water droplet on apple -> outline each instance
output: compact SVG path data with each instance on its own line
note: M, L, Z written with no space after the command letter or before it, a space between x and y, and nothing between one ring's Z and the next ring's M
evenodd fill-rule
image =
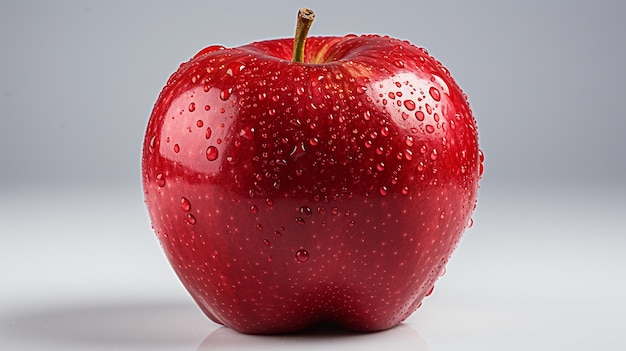
M356 88L356 92L359 94L362 94L366 92L368 88L365 86L359 86Z
M407 146L410 147L414 145L414 140L413 136L406 136L405 141Z
M438 157L437 150L433 148L433 149L430 156L431 160L435 161Z
M264 239L263 242L265 246L271 246L271 242L267 239Z
M186 198L185 197L181 197L180 204L182 210L186 212L189 212L191 209L191 205L190 201Z
M483 151L480 148L478 152L479 158L479 160L481 163L484 162L484 157L485 159Z
M385 186L381 186L379 190L380 195L382 196L386 196L388 193L388 188Z
M439 273L439 277L443 277L446 273L446 271L447 271L445 266L442 266L440 271Z
M435 130L434 126L429 124L427 124L425 128L428 133L433 133Z
M196 223L196 218L192 215L194 214L188 213L185 220L186 223L191 225L195 225Z
M381 136L385 137L388 136L390 131L388 127L386 126L384 126L385 127L381 128L381 131L380 132Z
M383 162L379 162L381 163L377 164L377 167L376 167L378 171L383 171L385 167L385 164Z
M417 120L422 121L425 119L425 115L422 111L417 111L415 114L415 118L416 116Z
M262 231L263 230L263 226L259 223L257 225L256 223L256 228L258 231Z
M191 102L188 107L189 112L191 112L195 111L195 103L193 102Z
M395 60L394 63L395 66L399 68L404 68L405 65L403 61L399 60Z
M300 262L305 262L309 260L309 253L305 249L301 249L297 251L295 255L296 260Z
M148 145L149 151L150 153L154 153L154 151L156 140L156 135L154 135L150 140Z
M220 95L220 99L224 101L228 100L230 97L232 93L232 88L227 88L229 89L225 89L221 90Z
M300 206L299 212L302 216L304 218L309 218L312 216L313 212L311 208L307 206L302 206L301 208Z
M209 146L206 151L206 156L207 160L212 161L216 160L218 157L218 153L219 155L218 149L214 146Z
M157 186L162 187L164 187L166 183L165 180L164 175L161 173L160 173L156 175L156 182Z
M409 111L413 111L416 107L416 105L414 101L412 100L405 100L404 103L405 109L406 107Z
M425 295L426 297L430 296L433 292L434 291L434 287L433 285Z
M209 127L208 126L206 130L205 137L206 139L210 139L210 138L212 134L212 129Z
M466 226L467 229L472 228L472 227L474 223L473 218L470 217Z
M257 214L258 212L258 207L256 205L252 205L251 204L250 209L253 214Z
M429 104L425 104L425 107L428 114L432 114L432 108Z
M409 191L409 190L408 186L404 186L406 187L403 187L402 192L403 195L408 195Z
M204 124L202 120L197 120L196 122L196 126L199 128L203 127Z
M246 127L242 129L239 134L240 136L241 137L247 140L252 140L253 138L253 133L251 128L250 127Z
M205 48L198 52L193 58L199 57L200 56L204 54L219 50L223 50L226 48L223 46L218 45L214 45Z
M440 97L440 93L438 89L434 87L432 87L429 89L429 93L432 98L436 101L440 101L441 95Z
M174 148L174 152L176 153L179 153L180 149L180 148L179 144L175 144L173 150Z

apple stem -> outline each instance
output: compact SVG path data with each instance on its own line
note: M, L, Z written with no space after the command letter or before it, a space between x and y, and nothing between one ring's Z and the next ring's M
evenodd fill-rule
M304 61L304 50L306 38L309 30L315 17L315 14L313 10L306 8L301 8L298 13L295 35L293 47L293 62L300 62L300 63Z

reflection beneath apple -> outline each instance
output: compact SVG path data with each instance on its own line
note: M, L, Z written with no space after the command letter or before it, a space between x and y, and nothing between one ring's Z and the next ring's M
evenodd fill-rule
M410 350L415 351L427 351L429 346L421 336L411 325L404 323L388 330L372 333L354 333L335 329L321 328L302 334L276 335L248 335L239 333L229 328L223 327L216 329L207 336L199 347L197 351L230 350L296 350L300 351L313 350L379 350L385 347L393 347L394 351Z

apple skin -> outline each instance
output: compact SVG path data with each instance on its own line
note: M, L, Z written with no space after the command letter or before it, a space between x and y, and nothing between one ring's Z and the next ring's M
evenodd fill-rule
M214 46L202 50L170 77L155 105L148 124L143 147L142 169L145 200L154 230L176 274L202 310L213 321L244 333L259 334L299 332L321 322L356 331L376 331L393 327L411 315L431 291L471 219L476 204L482 161L476 125L466 97L445 68L423 49L390 37L349 35L344 37L310 37L306 41L305 64L291 61L293 39L268 40L230 49Z

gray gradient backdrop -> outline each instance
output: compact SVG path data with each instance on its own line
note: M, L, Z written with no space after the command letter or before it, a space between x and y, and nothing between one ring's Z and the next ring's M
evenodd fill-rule
M208 350L246 348L317 350L341 349L452 350L625 350L626 306L624 302L626 255L626 137L626 26L624 1L413 1L130 1L0 1L0 349L15 350ZM409 40L441 60L468 95L478 123L481 147L487 156L474 225L463 240L433 294L403 327L369 337L301 343L301 339L245 338L210 323L199 312L174 275L155 240L142 200L140 162L143 134L154 102L170 74L199 50L214 43L232 47L257 40L292 36L298 7L313 7L317 14L311 35L378 33Z
M482 146L486 155L485 184L503 185L624 182L626 114L623 106L626 93L625 3L621 1L396 1L385 2L295 1L252 2L222 1L4 1L0 5L0 107L2 122L0 126L0 186L26 185L97 184L140 184L138 168L142 135L154 100L171 72L205 45L219 43L230 47L254 40L292 36L295 10L304 4L314 8L319 15L311 31L313 35L338 35L348 33L381 33L405 39L426 48L449 68L469 97L478 122Z

